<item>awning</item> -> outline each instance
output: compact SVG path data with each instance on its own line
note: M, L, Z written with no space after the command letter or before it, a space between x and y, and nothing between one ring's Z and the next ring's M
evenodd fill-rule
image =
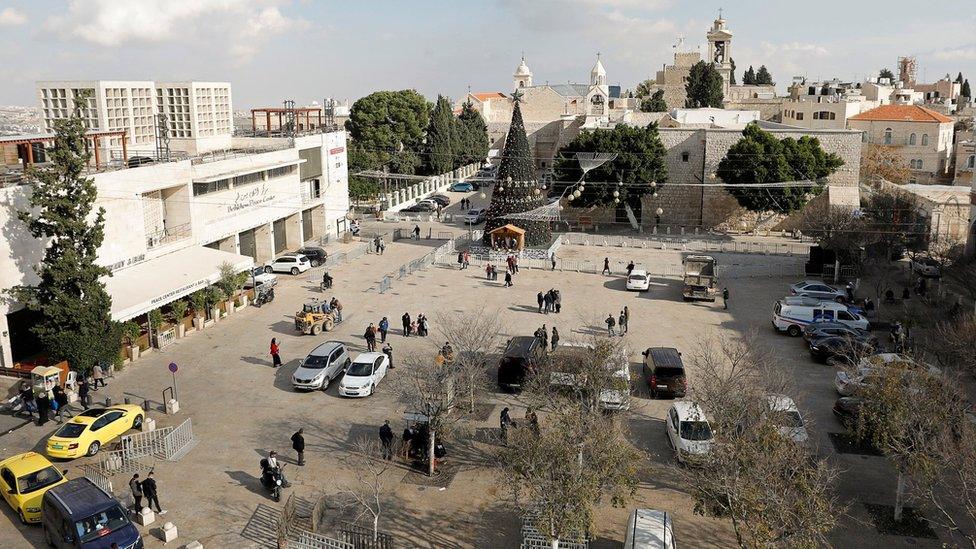
M112 299L111 315L114 320L125 321L181 298L218 281L220 277L219 267L225 263L231 264L237 272L248 270L254 263L251 257L205 247L191 247L169 253L115 272L112 276L105 279L106 289Z

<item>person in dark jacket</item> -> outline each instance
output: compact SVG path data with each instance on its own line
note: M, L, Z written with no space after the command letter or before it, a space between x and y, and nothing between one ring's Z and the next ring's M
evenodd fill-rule
M146 499L146 506L152 509L153 504L155 504L156 510L160 515L164 515L167 511L161 509L158 498L158 490L153 471L150 471L147 475L147 477L141 484L143 494Z
M132 493L134 500L134 510L137 514L141 512L142 506L143 492L141 484L139 480L139 474L135 473L129 482L129 487Z
M305 442L303 434L303 428L299 428L298 431L293 434L291 438L292 444L292 448L297 452L298 466L304 466L305 464L304 454L305 446Z
M41 426L45 425L49 419L50 400L46 391L41 391L36 397L37 408L39 416L38 421Z
M391 369L395 368L393 361L393 349L390 343L388 341L381 350L388 358L389 362L389 368Z
M56 416L58 423L62 423L65 413L70 419L70 415L67 411L68 401L67 395L60 386L55 386L53 390L54 396L54 400L57 405Z
M83 408L87 409L91 404L89 389L89 385L87 381L83 378L79 381L78 388L78 392L79 400Z
M539 311L539 313L542 313L545 302L545 297L541 291L537 293L537 300Z
M28 415L29 418L33 419L33 415L36 410L36 399L32 388L28 382L23 382L19 392L24 412Z
M383 459L392 461L393 455L393 448L394 435L388 419L379 430L379 434L382 445L382 455Z
M409 337L410 333L411 319L409 313L405 312L401 318L403 333L404 337Z
M504 286L506 287L510 287L513 285L512 282L512 276L511 271L506 271L505 276L505 282Z

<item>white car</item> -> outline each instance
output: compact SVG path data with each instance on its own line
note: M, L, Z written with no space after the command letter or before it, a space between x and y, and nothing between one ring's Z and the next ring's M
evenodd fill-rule
M801 415L793 399L787 396L775 394L767 396L767 401L770 413L774 414L775 420L779 426L778 431L784 436L798 443L805 443L809 437Z
M266 267L256 266L251 269L248 280L245 283L244 288L248 289L260 286L267 285L274 286L277 282L277 278L275 274L266 271Z
M844 303L847 299L847 294L846 289L833 287L823 282L814 280L807 280L796 283L790 286L789 290L791 295L805 297L810 297L818 299L835 301L839 303Z
M924 256L917 256L911 259L910 266L912 271L924 277L931 277L936 278L941 276L941 264L936 260L930 257Z
M600 390L599 403L600 408L606 410L625 410L629 408L630 382L629 351L622 347L616 356L611 357L604 365L614 379L610 388ZM590 343L563 342L553 352L553 356L564 356L571 364L573 360L587 361L588 357L578 355L574 358L572 355L581 351L588 353L594 352L594 347ZM550 372L550 384L555 387L572 388L580 383L580 379L577 374L568 372Z
M287 254L277 258L265 267L265 273L280 272L290 273L293 275L297 275L311 269L311 264L309 260L306 256L298 254Z
M384 353L368 352L359 354L348 367L339 385L338 390L339 395L349 397L364 397L372 395L375 391L376 386L385 376L389 367L389 359Z
M713 437L711 429L703 411L697 403L690 401L678 401L673 403L668 412L666 422L666 427L669 443L675 451L678 461L684 463L692 463L700 459L710 450Z
M641 291L648 291L650 282L646 270L633 270L627 280L626 285L626 290Z
M852 396L858 389L866 384L871 382L872 377L877 377L877 373L874 368L866 367L858 367L855 372L850 372L842 370L836 373L834 383L837 393L842 396Z
M485 221L486 213L486 209L482 208L474 208L476 209L471 209L465 214L464 218L464 223L469 224L478 224Z

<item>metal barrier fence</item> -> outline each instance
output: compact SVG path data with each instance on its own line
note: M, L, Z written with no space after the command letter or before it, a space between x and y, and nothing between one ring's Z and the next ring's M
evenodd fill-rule
M187 418L184 422L171 430L163 437L164 458L170 461L177 461L187 454L198 442L193 433L191 418Z
M453 254L457 249L457 243L474 242L481 240L482 230L476 230L469 233L456 236L451 233L442 232L437 235L449 237L446 242L425 255L399 267L391 274L384 275L378 284L370 289L376 289L380 294L392 289L392 280L402 280L408 275L418 271L424 270L437 263L442 261L444 257Z
M138 433L122 437L118 449L97 454L97 470L107 476L118 474L136 472L151 469L156 460L163 459L170 461L178 461L196 445L197 441L193 435L192 422L189 418L176 427L165 427L151 431Z
M792 242L760 242L738 241L721 241L683 237L660 237L646 236L642 237L614 235L592 235L581 233L566 233L562 235L564 244L588 246L615 247L689 251L698 252L763 254L764 255L790 255L807 256L812 243Z
M84 476L93 482L97 486L109 494L113 494L113 487L110 479L101 472L98 468L93 466L90 464L83 464L82 469L84 472Z

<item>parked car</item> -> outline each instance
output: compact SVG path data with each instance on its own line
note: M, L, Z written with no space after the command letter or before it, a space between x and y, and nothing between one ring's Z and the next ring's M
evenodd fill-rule
M836 363L853 365L867 355L872 354L875 350L875 345L872 340L873 336L828 336L810 341L809 352L814 359L821 360L831 364Z
M367 352L357 356L347 368L345 374L340 382L338 391L341 396L352 397L363 397L372 395L375 391L376 386L385 376L389 367L389 359L385 353Z
M448 207L451 203L451 199L445 195L439 194L435 194L428 197L425 201L430 200L438 204L443 207Z
M703 457L710 450L713 437L711 429L703 411L697 403L690 401L677 401L672 404L667 414L666 427L669 443L675 451L679 462L692 464Z
M250 271L250 275L243 287L247 289L254 288L261 286L271 287L277 284L277 278L275 274L268 272L264 266L255 266Z
M58 548L87 549L104 549L111 546L130 549L142 549L143 541L139 532L129 519L129 511L116 499L85 477L79 477L48 490L42 498L42 524L47 545Z
M805 327L812 323L817 323L823 321L835 321L851 327L866 330L870 327L869 321L851 310L843 304L809 297L786 297L777 301L774 306L772 321L775 328L780 331L785 331L791 336L796 337L801 335Z
M625 348L621 348L606 360L604 366L612 378L607 385L599 391L598 405L605 410L623 410L629 408L630 381L629 353ZM587 343L563 342L547 356L554 361L554 364L585 364L591 361L595 352L593 345ZM558 389L575 390L579 388L581 379L578 373L573 371L550 371L550 384Z
M315 268L325 263L328 255L326 250L320 247L311 246L307 246L299 249L296 253L305 256L310 260L311 267Z
M405 212L415 213L418 212L427 212L434 211L436 208L432 202L419 202L403 209L402 211Z
M500 389L507 391L519 391L529 376L535 371L540 361L544 359L546 352L539 339L533 336L516 336L509 340L500 360L497 372L497 381Z
M671 514L665 511L650 509L635 509L630 516L625 537L624 549L675 549L675 542Z
M874 338L870 331L851 327L843 323L832 321L813 322L806 326L803 331L803 337L807 342L829 336L843 336L848 335L862 337L870 337Z
M465 181L454 182L449 188L449 191L454 192L471 192L475 190L475 189L472 183Z
M471 209L465 214L464 219L465 224L478 224L484 222L486 218L486 209L482 208L474 208L476 209Z
M849 372L845 370L838 371L835 376L834 385L838 394L842 396L851 396L859 389L865 385L870 383L879 376L878 370L871 368L859 367L853 372Z
M790 286L790 294L798 296L830 300L842 303L847 300L847 294L846 289L833 287L821 281L809 280L796 283Z
M91 456L95 455L99 449L131 429L141 429L145 413L139 405L131 404L121 404L109 407L94 407L79 413L64 424L49 437L46 446L47 455L54 458L71 459L84 455Z
M336 341L327 341L317 346L300 362L298 367L292 376L292 385L295 390L326 390L332 381L341 375L351 363L349 354L344 344Z
M680 398L685 396L687 388L687 379L680 352L673 348L658 347L646 349L643 353L643 365L642 369L652 398L657 398L662 395L666 395L672 398Z
M306 256L298 254L285 254L275 259L264 268L267 273L276 272L285 272L293 275L297 275L306 271L311 268L311 264L309 260Z
M808 433L805 427L803 419L793 399L785 395L768 395L767 400L769 411L773 415L776 422L779 427L780 434L798 443L803 443L807 441L809 437Z
M837 399L832 409L833 413L840 423L846 427L850 427L856 423L859 414L864 403L862 399L858 397L845 396Z
M912 258L910 264L911 270L923 277L930 277L937 278L941 276L941 266L940 262L928 256L920 255Z
M3 497L16 513L22 523L36 523L41 521L41 500L46 491L67 481L63 474L43 455L31 451L10 457L0 462L0 489Z
M626 289L629 290L645 292L650 289L649 283L650 284L648 275L645 270L633 270L626 281Z

